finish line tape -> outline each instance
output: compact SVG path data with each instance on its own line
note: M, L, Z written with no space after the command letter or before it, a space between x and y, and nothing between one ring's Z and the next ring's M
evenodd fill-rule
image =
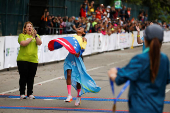
M68 97L64 96L35 96L36 99L53 100L64 100ZM81 100L96 101L113 101L116 99L114 98L106 98L92 97L81 97ZM17 99L21 97L18 95L0 95L0 98L16 98ZM126 99L120 99L120 98L116 100L119 102L128 102L128 100ZM170 101L165 100L164 103L165 104L170 104ZM73 100L76 100L76 97L73 97Z
M95 109L81 108L71 108L57 107L40 107L26 106L0 106L0 109L25 109L40 110L60 110L67 111L65 110L70 111L81 111L96 112L112 112L112 110L102 109ZM116 113L128 113L128 111L116 111Z
M53 110L68 111L79 111L94 112L114 112L112 110L106 109L95 109L81 108L73 108L59 107L41 107L27 106L0 106L0 109L20 109L35 110ZM118 110L114 113L130 113L126 110ZM170 113L170 112L162 112L165 113Z

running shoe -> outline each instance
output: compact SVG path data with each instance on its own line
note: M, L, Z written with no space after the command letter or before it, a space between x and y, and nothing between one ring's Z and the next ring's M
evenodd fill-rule
M75 102L75 106L79 106L81 103L81 97L77 97Z
M71 102L72 100L72 96L70 95L68 95L67 99L63 101L67 102Z
M29 99L34 99L36 98L32 95L29 95Z
M20 99L25 99L28 98L24 95L20 95Z

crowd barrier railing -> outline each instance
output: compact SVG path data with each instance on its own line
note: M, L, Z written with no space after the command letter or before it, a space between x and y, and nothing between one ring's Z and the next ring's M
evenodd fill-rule
M38 33L42 32L46 34L47 35L57 35L66 34L65 30L64 32L65 29L64 28L50 27L46 27L45 29L45 33L44 31L40 31L45 28L36 27L33 28L38 32L36 33Z
M87 41L87 45L84 54L83 52L83 56L90 55L96 53L104 52L107 51L120 50L124 48L134 48L132 47L143 45L141 44L137 44L137 33L136 31L132 33L113 34L109 36L107 35L103 35L100 33L87 33L85 37L86 37ZM16 61L20 46L18 43L18 36L3 36L5 37L0 37L0 70L17 66L17 62ZM40 36L42 41L42 45L38 47L38 55L39 63L46 63L51 62L64 60L66 57L68 53L68 52L64 47L54 51L49 51L48 48L48 42L53 39L69 36L73 36L75 34L66 34L64 35L44 35ZM164 42L169 42L170 40L170 31L164 31ZM140 34L141 38L143 35L143 31L141 31Z

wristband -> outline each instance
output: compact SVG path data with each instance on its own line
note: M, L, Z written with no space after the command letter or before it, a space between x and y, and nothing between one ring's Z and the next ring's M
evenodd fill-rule
M137 35L137 37L140 37L140 35Z
M37 38L37 35L34 37Z

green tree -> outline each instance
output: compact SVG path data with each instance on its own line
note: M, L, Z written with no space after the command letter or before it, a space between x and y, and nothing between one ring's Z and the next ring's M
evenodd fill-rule
M150 20L160 19L164 21L170 21L168 20L170 16L170 7L169 9L170 5L170 0L122 0L122 2L133 3L137 5L139 5L148 6L150 9ZM113 4L113 0L107 0L107 1L109 4ZM164 14L165 15L167 16L165 18ZM163 16L161 16L162 14Z

